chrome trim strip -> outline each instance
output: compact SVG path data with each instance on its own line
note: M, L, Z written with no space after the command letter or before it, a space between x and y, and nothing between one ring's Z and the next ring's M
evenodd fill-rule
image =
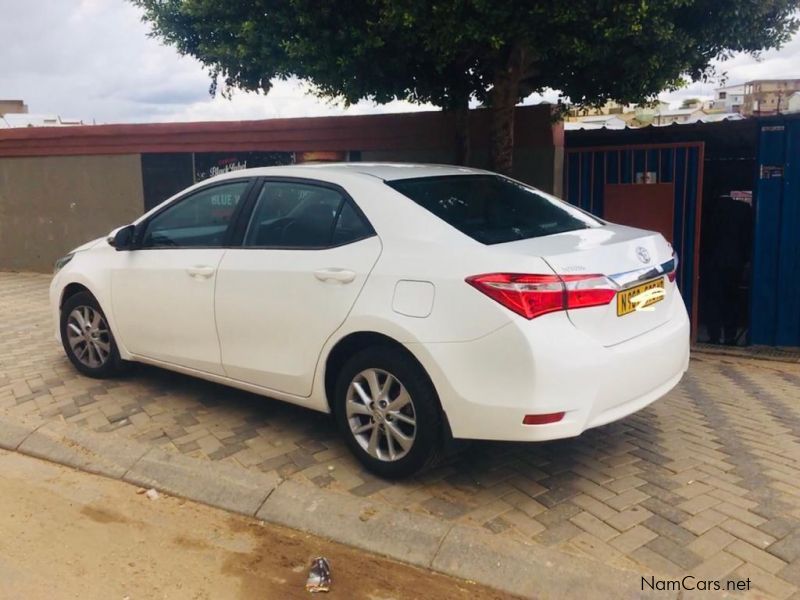
M641 282L649 280L665 274L675 269L676 263L674 257L669 260L658 265L633 270L610 275L606 276L621 289L625 289Z

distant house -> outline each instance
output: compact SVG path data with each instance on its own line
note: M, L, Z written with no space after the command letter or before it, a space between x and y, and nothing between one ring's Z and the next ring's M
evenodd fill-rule
M627 125L626 120L617 115L600 115L580 117L576 120L564 122L565 130L578 130L583 129L587 130L598 129L624 129Z
M715 96L711 104L711 109L729 113L739 113L744 102L745 84L734 85L718 88L714 90Z
M664 126L676 123L684 123L693 122L705 115L704 111L699 107L684 108L660 110L653 115L651 124L655 126Z
M603 105L598 107L577 105L571 106L568 111L567 116L567 120L580 119L584 117L588 117L606 115L621 115L632 112L635 108L631 105L624 105L608 99Z
M31 114L23 113L21 114L7 113L0 116L0 128L16 128L39 127L54 127L84 125L85 123L79 119L74 119L64 118L57 115L39 114Z
M787 106L788 106L787 112L800 112L800 92L796 92L789 98Z
M6 114L13 114L28 113L28 106L21 100L6 100L0 99L0 118Z
M635 110L635 121L634 125L639 126L644 126L652 124L656 115L663 111L668 111L670 107L669 103L662 101L658 101L654 103L645 105L637 106Z
M57 115L43 114L29 114L28 107L22 100L4 100L0 99L0 129L35 127L49 127L82 125L86 124L81 120L64 118Z
M685 123L698 123L696 122L708 123L724 121L735 121L745 119L742 115L736 112L709 112L711 113L696 114L691 116Z
M745 83L744 99L741 111L744 116L764 116L784 113L789 111L789 101L793 94L800 91L800 79L774 79L772 80L756 80Z

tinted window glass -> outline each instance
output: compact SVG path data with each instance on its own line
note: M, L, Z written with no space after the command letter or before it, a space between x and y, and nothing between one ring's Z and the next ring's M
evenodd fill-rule
M542 192L500 176L490 175L464 175L458 176L420 178L386 182L392 187L463 233L484 244L494 244L600 226L601 222L574 207Z
M171 206L156 216L148 223L142 242L143 247L221 247L224 243L227 229L235 209L249 182L237 182L203 189Z
M245 237L244 246L301 248L306 247L325 247L330 246L335 221L344 198L338 191L329 188L292 182L268 182L263 187L257 200Z
M345 202L342 207L334 230L332 245L342 245L365 238L372 234L372 229L358 213L350 202Z

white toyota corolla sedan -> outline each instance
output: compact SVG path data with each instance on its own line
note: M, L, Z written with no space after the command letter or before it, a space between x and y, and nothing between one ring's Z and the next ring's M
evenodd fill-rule
M491 172L453 166L351 163L251 169L228 173L190 187L128 225L59 258L49 294L60 340L71 362L85 375L104 378L119 372L127 360L148 363L333 414L350 448L368 469L388 478L410 474L432 461L446 436L465 439L536 441L570 437L638 411L674 388L687 368L689 355L689 319L675 280L677 258L661 234L605 222L536 189Z

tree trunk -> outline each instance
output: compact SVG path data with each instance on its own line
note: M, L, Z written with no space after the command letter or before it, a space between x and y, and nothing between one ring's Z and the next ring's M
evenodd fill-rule
M502 174L511 175L513 166L514 132L514 116L515 108L519 95L519 87L522 68L522 50L516 49L511 52L506 68L500 69L496 73L490 95L490 163L493 170Z
M456 164L465 166L469 166L471 158L470 121L469 106L469 100L467 99L461 104L453 109L455 124Z

